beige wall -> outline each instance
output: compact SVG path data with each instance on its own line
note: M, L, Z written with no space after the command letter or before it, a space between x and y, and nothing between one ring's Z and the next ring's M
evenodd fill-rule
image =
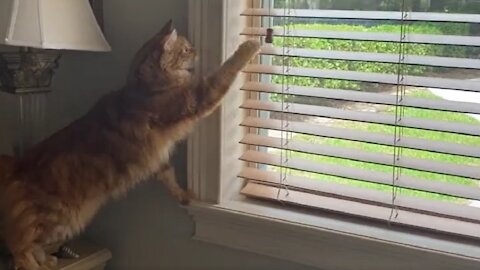
M113 257L108 269L120 270L163 269L167 270L182 269L299 269L308 268L265 257L190 240L194 226L186 211L177 206L164 190L160 184L151 182L142 185L131 192L124 198L109 204L96 218L87 233L90 238L111 249ZM55 78L54 91L49 98L49 130L53 131L67 124L85 112L103 93L121 86L124 80L129 61L138 47L170 18L174 19L176 25L180 33L187 33L187 0L105 0L105 27L108 39L114 50L108 54L69 52L65 53ZM14 121L14 99L4 94L0 94L0 149L3 153L7 151ZM179 176L185 184L186 150L184 145L178 149L175 160Z

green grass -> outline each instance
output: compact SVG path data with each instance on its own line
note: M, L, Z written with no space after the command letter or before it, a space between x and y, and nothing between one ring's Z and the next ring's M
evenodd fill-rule
M374 53L384 53L398 55L400 43L392 42L329 39L321 38L304 38L294 37L286 38L276 37L273 42L276 47L292 47L319 50L352 51ZM386 63L342 60L332 59L317 59L297 57L290 57L288 65L298 67L321 69L377 73L398 74L398 63ZM341 24L312 23L308 24L294 24L289 26L291 30L311 30L332 31L386 33L400 33L401 26L393 24L363 25ZM470 57L466 46L454 46L423 44L406 44L406 55L433 56ZM467 24L449 23L437 23L415 22L408 27L408 33L439 35L466 35L470 32ZM364 83L346 80L322 79L294 76L290 76L287 84L323 88L365 90L371 87L366 87ZM447 68L437 68L419 65L405 65L404 73L408 75L422 75L428 72L446 72ZM283 65L285 58L280 56L274 56L271 60L274 65ZM273 75L272 82L279 84L284 83L286 78L280 75ZM283 26L274 26L282 31ZM277 95L276 100L281 99Z
M311 143L358 149L362 151L393 154L393 147L338 139L326 138L301 134L296 134L293 139L307 141ZM480 145L480 138L471 136L462 135L413 129L404 129L404 136L435 140L472 145ZM424 118L446 121L467 123L472 124L480 124L476 119L465 114L449 112L438 111L410 108L405 108L405 117ZM322 163L333 163L345 166L383 172L392 172L392 167L388 166L328 157L296 152L292 152L292 156L318 162L320 167ZM404 149L402 156L425 159L436 161L470 165L480 165L479 159L430 152L417 150ZM373 189L383 191L391 192L392 188L388 186L377 184L351 180L332 176L310 173L293 171L292 174L304 176L324 181L329 181ZM425 181L438 181L473 186L477 184L475 180L460 177L448 176L432 173L403 169L401 174L425 179ZM375 124L363 123L344 121L334 121L333 126L379 133L394 134L394 127ZM425 192L416 191L407 189L399 189L401 194L441 200L454 201L463 201L453 197ZM427 91L422 89L417 89L410 92L408 95L425 98L439 98ZM394 114L396 109L392 106L389 106L384 113Z
M399 50L399 43L308 38L274 38L274 45L280 47L284 46L322 50L354 51L397 54ZM289 60L291 66L333 70L347 70L395 74L398 72L398 64L344 61L323 59L294 58ZM289 25L291 30L313 30L367 32L400 32L400 26L392 24L382 24L370 26L363 25L310 23ZM346 89L363 91L367 89L373 91L371 85L352 81L289 76L287 83L293 85L337 89ZM393 155L393 147L299 134L295 134L293 139L307 141L311 143L358 149L362 151L384 153ZM473 136L459 135L447 133L404 128L402 136L480 146L480 139ZM410 108L406 108L404 112L406 117L420 118L459 123L480 124L477 120L465 114ZM443 34L468 35L468 24L445 24L417 22L411 24L408 28L409 33L441 35ZM459 46L448 46L421 44L408 44L407 49L407 54L418 55L463 57L469 57L466 48ZM388 166L295 152L291 156L318 162L319 166L323 163L332 163L345 166L383 172L392 173L392 167ZM480 166L480 159L441 154L424 151L404 149L402 155L408 157L424 159L435 161ZM388 192L392 192L392 187L384 185L351 180L338 177L295 171L291 174L306 176L315 179L368 188ZM419 178L425 181L438 181L472 186L476 184L475 180L412 170L403 169L402 174ZM394 134L395 128L384 125L335 120L332 126L378 133L389 134ZM401 194L451 201L463 201L456 198L436 194L405 189L400 189ZM415 75L422 75L426 72L435 72L444 76L446 70L407 65L406 74ZM425 89L412 89L407 94L411 96L433 99L440 99ZM285 82L286 76L271 76L272 82L280 84ZM383 113L394 114L396 109L392 106L385 106ZM272 62L278 65L282 64L283 57L273 57ZM271 101L279 101L284 97L280 95L270 95Z

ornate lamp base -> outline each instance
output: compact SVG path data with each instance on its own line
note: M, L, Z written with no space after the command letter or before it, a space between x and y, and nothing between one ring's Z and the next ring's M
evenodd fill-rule
M15 94L28 94L42 92L48 92L52 79L55 70L58 66L58 61L61 55L57 51L37 50L22 47L18 53L0 53L0 90Z
M44 134L46 107L46 94L50 91L50 87L54 71L58 66L58 62L60 55L57 51L37 50L22 47L18 53L0 53L0 90L17 96L18 102L18 120L19 126L17 129L18 133L14 145L14 152L16 156L21 156L25 150L38 141L39 138Z

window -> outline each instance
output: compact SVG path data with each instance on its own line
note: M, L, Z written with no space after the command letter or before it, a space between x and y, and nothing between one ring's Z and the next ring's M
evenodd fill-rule
M273 1L277 6L247 9L241 15L264 19L263 27L248 27L241 33L251 37L266 35L269 26L273 31L273 44L264 44L262 64L250 64L244 72L261 74L259 81L251 81L244 84L242 90L259 93L243 103L242 108L254 111L241 123L252 130L240 141L251 147L240 158L253 165L243 169L241 176L249 181L242 193L248 196L358 216L397 224L423 228L470 237L480 238L480 208L476 207L480 200L480 82L480 61L478 57L480 38L472 32L471 24L480 23L480 15L439 12L412 11L411 1L396 1L399 5L371 10L298 9L304 1ZM350 1L353 6L365 8L359 1ZM396 11L382 11L388 8Z
M193 33L204 49L201 53L211 54L202 64L202 70L208 70L226 58L238 44L239 37L264 40L268 28L273 30L273 44L264 43L261 55L244 70L244 74L227 98L221 111L201 125L190 141L190 184L202 200L215 204L194 206L191 210L197 223L197 239L258 252L328 269L384 269L385 265L396 263L408 268L414 263L418 269L475 269L480 259L480 4L475 1L213 1L203 6L193 0L191 11L199 7L205 21L216 20L207 13L216 7L224 13L221 24L209 24L220 28L221 38L210 27L208 36L200 38L197 32L203 26L195 24ZM369 252L383 254L380 261L363 261L359 265L358 256L368 256ZM274 247L288 242L272 238L288 238L295 254ZM205 43L217 38L223 49L212 57L215 49ZM213 163L200 158L204 150L214 157ZM246 234L256 235L254 240L269 247L250 243ZM335 243L346 241L351 248L338 247ZM203 220L207 212L214 212L216 217ZM265 235L282 232L282 237ZM222 221L230 227L221 227Z

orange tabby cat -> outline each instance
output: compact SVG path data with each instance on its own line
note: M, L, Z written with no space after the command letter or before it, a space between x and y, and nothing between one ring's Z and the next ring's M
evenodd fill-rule
M211 76L196 85L190 70L194 63L195 52L186 39L177 35L170 22L140 49L133 62L125 87L120 90L107 94L84 116L29 150L22 159L15 161L5 158L10 164L3 171L2 187L6 187L1 194L5 232L4 236L18 268L26 270L48 269L55 264L55 258L46 255L42 247L48 244L63 241L82 231L102 205L110 198L122 194L141 181L153 176L163 182L171 193L182 203L187 203L190 197L175 181L174 171L169 163L169 154L176 142L183 138L200 118L205 117L217 107L239 72L259 51L259 42L251 41L244 42L231 58Z

